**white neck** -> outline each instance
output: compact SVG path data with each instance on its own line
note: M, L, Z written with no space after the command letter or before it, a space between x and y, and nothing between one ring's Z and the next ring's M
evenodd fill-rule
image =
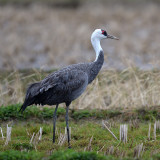
M93 37L91 37L91 42L94 49L96 53L96 59L95 60L96 62L100 53L100 51L104 51L103 50L101 47L100 43L100 39Z

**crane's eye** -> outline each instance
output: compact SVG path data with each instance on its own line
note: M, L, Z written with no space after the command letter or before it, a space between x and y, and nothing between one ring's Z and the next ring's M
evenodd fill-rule
M102 30L102 34L105 36L107 36L107 32L104 30Z

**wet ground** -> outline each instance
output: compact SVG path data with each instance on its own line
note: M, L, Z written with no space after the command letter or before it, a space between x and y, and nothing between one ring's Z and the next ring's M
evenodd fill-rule
M131 66L135 66L145 70L156 68L160 68L160 5L152 3L147 3L143 5L139 5L111 4L104 4L94 3L92 4L85 4L76 9L70 9L54 8L46 6L34 5L27 7L28 8L20 7L6 6L0 7L0 69L15 69L34 68L51 69L57 67L62 67L69 64L90 61L95 59L95 55L90 42L90 36L94 29L99 28L106 29L109 34L113 34L121 39L119 41L107 40L102 42L102 47L105 53L105 63L104 67L110 69L123 69Z

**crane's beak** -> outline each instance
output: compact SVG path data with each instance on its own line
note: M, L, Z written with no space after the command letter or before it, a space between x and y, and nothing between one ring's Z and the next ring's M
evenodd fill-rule
M118 40L120 39L116 37L108 34L107 37L108 38Z

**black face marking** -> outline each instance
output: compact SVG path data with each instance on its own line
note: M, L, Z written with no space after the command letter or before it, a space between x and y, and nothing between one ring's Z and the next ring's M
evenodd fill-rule
M107 32L104 30L102 30L102 34L105 36L107 36Z

